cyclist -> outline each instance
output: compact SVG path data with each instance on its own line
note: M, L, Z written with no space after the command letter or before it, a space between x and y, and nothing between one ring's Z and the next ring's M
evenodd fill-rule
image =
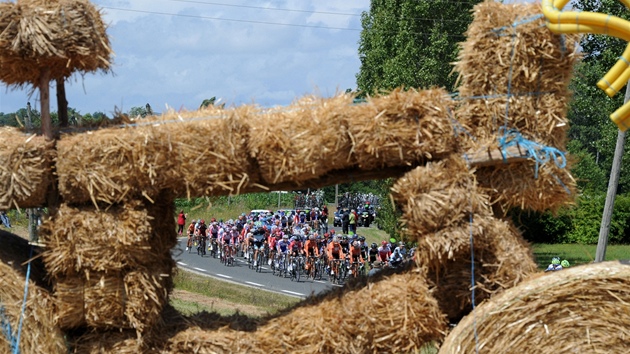
M192 248L193 242L193 238L195 230L195 227L196 221L193 219L188 227L187 231L188 237L186 250L188 251L191 246Z
M317 239L318 238L314 235L310 235L304 246L304 251L308 261L309 257L319 257L319 249ZM306 270L309 272L311 263L307 261L306 266Z
M368 263L369 263L371 267L376 260L377 260L378 256L378 246L375 242L370 245L370 249L368 251Z
M197 230L198 234L198 244L197 248L198 254L201 254L202 256L206 254L206 249L207 231L207 227L205 223L205 220L201 220L199 226Z
M364 241L366 241L365 237L359 235L358 240L360 244L361 251L361 255L365 261L368 257L368 244Z
M285 257L286 257L289 251L289 246L290 244L288 235L283 235L281 239L276 243L276 250L277 254L276 261L276 269L282 269L283 265L279 262Z
M331 271L334 271L334 268L332 262L336 260L343 260L345 257L343 250L337 237L334 237L331 243L329 244L328 245L327 250L327 254L329 262L328 269L331 269Z
M382 241L382 245L378 249L378 257L380 261L384 264L388 262L391 255L391 250L387 241Z
M259 229L255 229L253 233L249 233L253 236L252 237L254 252L254 267L258 266L257 260L258 258L258 254L259 252L263 252L264 248L264 244L266 243L266 239L264 230Z
M348 253L350 246L350 242L347 235L343 235L340 244L343 249L344 253Z
M349 258L350 266L354 263L362 264L364 261L364 259L361 253L361 246L359 241L354 241L351 246L348 254ZM352 270L351 269L350 274L352 274Z
M303 254L303 246L301 241L300 236L293 236L290 241L289 247L291 255L291 258L297 257L298 255Z

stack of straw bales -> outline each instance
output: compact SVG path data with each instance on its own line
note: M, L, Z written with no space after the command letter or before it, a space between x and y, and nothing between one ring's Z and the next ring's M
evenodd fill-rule
M474 20L467 32L467 41L462 44L455 70L459 73L459 94L461 101L455 113L457 119L476 139L467 139L467 135L461 135L467 150L475 150L498 145L497 141L503 134L500 128L515 129L523 138L564 151L568 126L566 116L566 107L570 97L568 87L574 65L579 58L576 35L555 35L545 27L539 4L514 4L506 5L492 1L487 1L474 6ZM575 184L567 168L561 168L551 161L541 166L536 179L534 162L517 166L496 166L480 168L476 174L481 186L506 210L512 207L537 210L556 208L570 200L575 190ZM507 141L519 139L511 136Z
M27 207L34 207L43 205L46 199L46 193L52 177L51 165L54 154L51 143L46 142L45 138L34 135L27 135L14 128L2 127L0 131L0 191L0 210Z
M173 198L158 197L154 203L135 201L113 206L105 212L92 207L75 208L65 204L61 206L54 218L43 226L41 238L46 247L43 257L48 273L53 280L56 309L55 318L58 324L65 329L87 326L93 328L132 328L141 332L158 322L160 314L172 285L171 275L174 264L170 252L175 243Z
M46 354L51 353L67 353L63 335L58 326L54 324L51 310L53 299L48 292L29 280L28 291L25 304L23 304L25 287L25 278L23 274L4 262L0 262L0 325L2 332L0 336L0 353L13 353L9 336L17 337L19 329L20 316L24 317L20 333L19 352L24 353Z
M167 348L170 352L187 353L227 353L231 352L292 353L401 352L411 352L416 351L426 344L444 337L447 323L436 302L429 294L429 289L422 275L416 272L384 276L378 281L354 288L346 288L339 292L327 294L323 298L311 300L298 305L284 316L273 318L253 332L247 332L232 330L226 327L218 331L208 332L198 327L190 327L169 339Z
M475 271L475 302L479 303L498 291L514 286L536 270L531 251L511 222L494 218L489 206L489 198L480 191L472 173L461 158L453 158L414 169L396 182L392 189L394 197L403 208L403 219L407 226L407 234L417 243L416 262L425 270L428 281L437 289L434 293L442 309L452 321L456 321L472 309L471 282L473 267ZM473 241L474 265L471 259L471 237Z
M341 95L327 99L304 98L283 109L263 110L254 106L225 109L212 108L195 112L170 112L160 117L151 117L120 128L108 128L84 134L63 137L58 143L57 168L60 192L65 202L77 204L86 202L112 204L136 198L153 199L162 190L172 190L178 196L219 195L236 194L256 185L263 189L274 184L291 181L298 185L304 181L322 177L337 170L361 169L371 171L382 167L407 166L444 157L456 148L456 139L448 113L452 102L444 90L397 90L386 96L372 98L360 105L352 105L352 95Z
M606 262L566 269L549 274L535 276L480 305L457 325L447 337L440 351L444 354L467 353L537 353L548 354L565 352L586 353L626 353L630 351L630 293L627 289L630 285L630 265L615 262Z

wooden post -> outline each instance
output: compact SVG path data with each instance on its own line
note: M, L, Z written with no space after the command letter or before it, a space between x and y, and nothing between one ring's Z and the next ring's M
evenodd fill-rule
M45 68L40 75L40 80L39 85L41 105L41 120L42 134L49 140L53 140L53 136L52 125L50 114L50 96L49 92L50 74L50 68Z
M625 132L618 130L618 133L613 163L611 170L606 198L603 213L595 259L595 262L603 262L605 259L606 250L612 215L614 207L614 202L617 190L625 141ZM624 104L630 100L630 84L627 84L624 100Z
M56 78L56 94L58 110L59 127L68 127L69 123L68 118L68 103L66 98L65 85L65 80L62 78Z

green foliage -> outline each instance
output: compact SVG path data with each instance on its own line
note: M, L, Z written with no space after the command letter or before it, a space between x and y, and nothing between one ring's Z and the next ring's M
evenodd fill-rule
M357 76L358 87L362 94L372 94L402 86L407 87L426 88L434 86L441 86L452 91L455 80L450 63L455 61L459 50L458 43L464 40L464 33L472 20L471 7L481 1L457 2L445 0L372 0L369 12L362 13L362 31L359 44L359 55L361 62L361 68Z

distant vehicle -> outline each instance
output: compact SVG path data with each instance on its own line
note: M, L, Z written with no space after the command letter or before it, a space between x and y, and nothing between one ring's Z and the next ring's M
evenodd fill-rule
M249 215L252 216L257 215L264 214L266 215L267 213L272 214L272 212L271 210L263 209L253 209L255 210L251 210Z
M333 226L336 227L341 227L342 225L342 221L341 216L339 212L334 212L334 217Z

